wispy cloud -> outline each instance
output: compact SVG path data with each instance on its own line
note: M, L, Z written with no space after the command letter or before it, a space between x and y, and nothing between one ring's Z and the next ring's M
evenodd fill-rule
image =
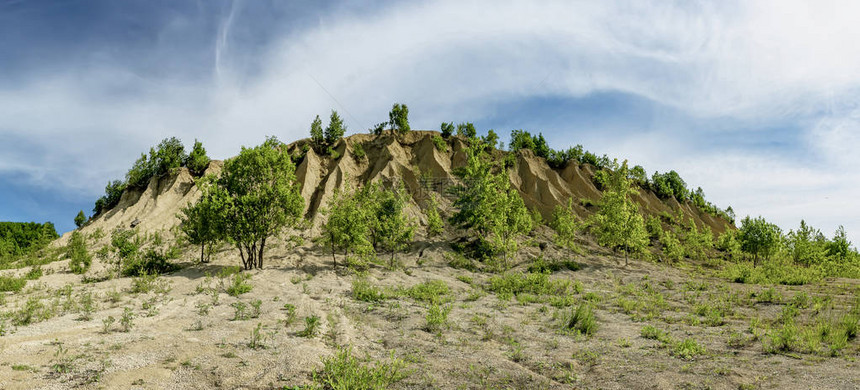
M676 169L722 205L732 204L740 213L763 214L789 228L803 216L830 232L841 222L860 240L860 208L849 201L860 189L850 146L857 145L860 120L855 102L860 94L860 50L852 43L860 39L860 26L853 20L860 6L849 2L760 1L756 2L695 2L443 1L391 4L370 8L327 7L323 13L303 9L284 22L256 16L253 3L222 3L215 13L172 16L172 38L188 30L212 35L196 48L209 54L189 57L183 72L166 72L157 63L179 64L168 40L136 49L132 58L149 57L150 68L136 67L110 55L117 42L91 43L79 49L89 52L88 61L72 62L59 73L54 66L24 70L16 83L0 84L0 134L52 157L21 163L15 154L0 153L0 172L25 172L36 186L58 183L62 189L97 194L108 178L121 176L138 153L167 135L202 139L216 157L230 157L243 144L256 144L270 133L288 141L305 135L310 119L333 108L349 112L347 123L352 131L361 131L384 118L392 101L409 103L414 127L436 128L441 120L487 120L500 117L497 110L536 98L561 103L609 92L646 102L660 113L637 125L638 117L599 129L590 135L555 118L541 118L542 125L557 141L570 142L572 134L599 150L628 157L652 170ZM774 127L791 122L800 136L791 138L789 147L765 147L763 139L782 136ZM266 29L269 34L247 34L249 26ZM760 136L745 138L735 125ZM109 58L99 65L95 53Z

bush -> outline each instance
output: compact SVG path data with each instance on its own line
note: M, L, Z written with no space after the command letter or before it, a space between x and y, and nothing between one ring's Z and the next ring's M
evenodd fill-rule
M592 181L598 190L603 191L607 187L609 180L609 173L605 170L598 170L592 178Z
M135 256L128 259L123 263L122 272L122 276L158 275L175 271L178 267L168 261L167 255L155 249L149 249L140 256Z
M322 359L323 368L313 374L313 381L315 385L322 389L332 390L365 389L369 390L386 389L406 378L409 374L405 371L406 363L398 359L392 359L389 363L378 362L372 367L361 363L358 359L353 356L351 347L342 347L331 357Z
M79 228L83 226L87 219L85 214L84 213L81 209L74 219L75 226Z
M126 188L126 184L122 181L118 180L113 181L108 183L105 188L105 195L100 198L96 201L93 212L96 216L112 208L118 204L123 192Z
M353 155L356 159L361 160L365 158L366 157L366 153L363 147L363 143L355 143L353 144L352 145L353 151Z
M67 246L67 255L70 259L69 265L71 272L78 274L82 274L89 270L92 263L92 257L87 249L85 236L77 231L73 231Z
M680 342L675 344L673 351L673 355L683 359L690 360L699 355L705 354L706 351L704 347L699 345L696 341L690 338L687 338Z
M440 280L432 280L417 284L407 289L401 289L402 294L418 301L420 301L435 304L451 300L449 296L450 290L447 284Z
M210 162L210 158L207 156L206 151L201 142L200 142L195 139L195 142L192 151L188 156L185 164L193 176L200 176L204 173Z
M443 328L448 326L448 315L452 309L451 305L440 306L440 305L434 303L428 308L428 312L425 318L426 321L425 330L432 333L439 332Z
M231 278L231 282L226 291L227 294L236 297L240 295L251 291L253 287L250 283L246 283L252 277L248 274L240 273L234 273Z
M446 153L448 148L447 147L447 143L443 137L438 135L433 135L432 140L437 150L443 153Z
M26 284L27 280L24 278L18 278L7 276L0 276L0 292L7 292L5 291L17 292L21 291Z
M374 286L365 278L358 278L352 282L352 295L354 299L366 302L376 302L384 300L386 297L382 290Z
M441 129L441 135L443 138L447 138L451 136L454 132L455 128L453 122L443 122L440 127Z
M400 134L405 134L410 131L410 126L408 122L408 109L407 105L403 104L395 103L389 113L389 122L391 129L395 131Z
M473 123L469 122L464 123L457 124L457 135L471 139L476 137L477 133Z

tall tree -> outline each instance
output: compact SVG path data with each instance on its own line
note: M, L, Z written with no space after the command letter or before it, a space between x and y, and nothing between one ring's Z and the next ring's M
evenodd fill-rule
M318 150L322 147L325 142L325 139L322 126L322 122L318 114L313 121L310 128L310 133L311 141L314 147Z
M632 196L639 193L632 185L632 181L628 176L628 167L626 159L619 168L612 171L607 186L599 203L597 212L591 217L590 224L600 244L615 249L622 249L625 254L625 266L628 265L629 252L642 252L648 246L648 235L642 215L639 213L637 204L633 201Z
M284 145L272 136L261 145L253 148L242 148L240 154L225 163L221 176L217 183L218 190L211 195L216 198L222 220L224 233L239 250L245 269L262 268L265 247L268 238L279 233L284 229L295 227L300 221L304 203L295 174L295 167L289 155L283 152Z
M569 198L566 206L557 205L554 209L551 224L551 226L556 233L555 241L557 245L570 249L576 249L575 239L578 228L578 224L576 216L573 209L573 199Z
M375 242L381 249L390 253L390 266L394 268L395 253L408 247L414 236L415 224L405 215L404 210L409 197L402 185L389 189L383 188L380 183L374 183L367 186L371 188L373 214L369 220L375 237Z
M338 113L334 109L331 112L329 125L326 127L324 136L326 144L329 146L333 146L342 138L346 131L346 128L341 118Z
M741 244L741 249L745 252L753 255L753 264L756 268L759 258L762 258L766 260L777 251L781 237L781 230L775 225L766 221L763 217L758 217L753 219L748 216L741 221L741 226L739 230L738 238Z
M366 205L361 200L357 199L358 192L347 185L342 188L336 188L333 195L329 200L326 207L322 212L327 218L322 227L321 242L330 247L334 268L338 267L336 253L342 250L346 258L351 251L364 252L372 249L370 242L368 241L369 231L367 211Z
M802 219L798 229L789 231L786 238L787 249L794 263L809 266L820 262L826 257L826 240L820 231L811 227Z
M410 126L408 120L408 108L405 104L395 103L389 113L389 122L391 130L395 131L401 135L406 133L410 131Z
M203 264L210 260L205 254L207 245L211 248L216 243L224 238L225 223L228 219L223 214L226 210L224 203L229 197L216 185L217 179L212 175L197 180L197 186L202 189L203 193L198 201L183 208L178 216L180 220L180 229L186 236L189 242L194 245L200 245L200 260Z

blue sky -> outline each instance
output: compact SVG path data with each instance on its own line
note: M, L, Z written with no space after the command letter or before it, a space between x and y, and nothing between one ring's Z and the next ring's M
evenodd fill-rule
M199 138L215 158L231 157L244 145L257 145L269 134L288 142L306 135L311 119L334 108L342 113L351 132L362 132L385 119L392 102L408 103L413 128L437 129L442 121L473 121L482 133L491 127L506 138L512 128L543 133L555 149L580 144L597 153L626 158L651 172L676 169L692 187L702 186L709 199L722 207L732 206L739 215L762 215L789 230L803 218L829 235L842 223L855 243L860 239L860 155L854 151L860 141L860 31L854 17L860 10L854 2L748 1L590 1L416 1L412 2L318 1L34 1L0 0L0 220L52 221L63 231L73 228L72 217L81 209L88 213L108 180L121 177L138 155L163 138L176 135L188 144Z

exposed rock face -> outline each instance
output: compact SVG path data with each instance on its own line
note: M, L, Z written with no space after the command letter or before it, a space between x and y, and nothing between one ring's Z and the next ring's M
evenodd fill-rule
M309 145L309 140L299 140L287 146L288 153L305 155L296 166L296 176L302 186L301 193L306 203L305 214L317 228L321 222L320 211L327 203L336 189L346 185L359 186L373 181L400 182L413 194L413 201L406 212L423 222L424 218L421 208L430 190L440 194L440 208L450 211L452 199L445 194L445 188L456 182L453 170L466 164L466 145L462 139L450 137L446 151L437 150L432 138L438 132L428 131L413 131L403 136L395 136L387 132L383 135L355 134L334 145L339 158L318 155ZM141 232L168 230L179 223L177 215L185 205L198 199L200 194L188 169L182 168L175 174L152 179L145 190L130 190L125 192L117 206L97 217L94 221L83 228L84 233L100 228L106 233L118 228L126 228L136 219ZM593 212L579 202L584 199L598 200L602 195L592 182L594 166L571 163L562 169L552 169L545 161L527 149L517 153L515 166L509 170L509 177L513 186L519 190L528 208L540 212L546 221L550 219L554 206L566 204L572 198L577 215L584 218ZM681 204L674 199L662 200L649 190L641 190L636 199L645 214L674 213L679 207L687 218L691 218L700 226L708 226L716 233L721 233L731 226L727 221L702 212L689 203ZM206 173L219 174L224 164L220 161L212 161ZM364 153L355 153L359 143ZM498 158L503 153L494 153Z

